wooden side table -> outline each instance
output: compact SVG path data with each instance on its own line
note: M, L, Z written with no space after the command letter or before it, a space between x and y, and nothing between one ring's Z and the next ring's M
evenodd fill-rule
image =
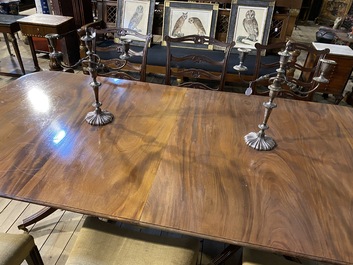
M30 46L35 67L39 69L38 61L36 55L32 37L37 37L44 38L46 34L53 33L58 34L63 36L60 44L61 50L63 54L63 59L66 64L73 64L79 60L79 45L78 36L76 32L75 23L73 17L55 15L45 14L34 14L18 20L23 35L28 36L28 41Z
M1 15L0 16L0 32L3 33L6 43L11 42L13 46L16 56L22 72L22 74L25 74L25 71L23 63L18 46L16 38L14 34L20 30L19 22L18 24L17 20L21 18L23 18L26 16L15 15L11 15L3 14ZM13 75L19 75L17 74L13 74L5 72L1 72L2 74ZM9 39L7 34L9 33L10 37Z
M325 85L321 85L317 91L328 94L333 94L336 100L337 105L342 99L344 90L353 70L353 50L349 46L343 45L330 44L314 42L312 44L316 49L321 50L326 48L330 48L330 53L325 58L333 60L337 62L337 64L332 73L329 83Z

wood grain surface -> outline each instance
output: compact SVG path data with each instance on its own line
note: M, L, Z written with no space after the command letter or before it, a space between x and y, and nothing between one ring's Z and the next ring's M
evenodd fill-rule
M274 110L270 119L268 134L276 139L278 147L270 152L255 151L244 144L243 136L253 130L257 131L256 124L261 122L264 109L261 103L265 98L253 97L224 93L189 90L183 103L177 127L171 136L165 151L153 186L140 222L181 231L232 243L270 250L297 256L348 264L353 263L353 222L353 187L352 183L353 153L353 109L314 103L307 103L289 100L278 100L278 107Z
M243 138L249 131L258 131L257 125L262 122L264 109L262 102L268 98L229 93L179 88L161 85L102 78L101 99L103 106L115 115L113 123L100 127L92 127L84 121L86 113L92 110L93 94L89 85L90 77L54 72L40 72L20 78L2 89L0 95L0 196L139 224L290 255L343 264L353 264L353 187L352 183L353 153L353 109L346 107L281 99L276 99L278 106L271 115L267 133L275 139L278 145L274 150L265 152L255 151L246 145ZM55 143L59 131L65 131L65 136L60 142Z
M138 220L152 183L160 160L160 156L175 122L184 94L183 90L172 88L168 90L146 84L111 80L104 83L100 90L103 109L107 109L115 115L114 123L101 127L93 127L84 120L86 113L92 110L93 95L89 76L73 75L62 73L43 72L25 76L1 90L0 120L2 125L0 136L0 173L0 195L61 208L119 219ZM65 133L65 137L57 144L55 140L59 133Z

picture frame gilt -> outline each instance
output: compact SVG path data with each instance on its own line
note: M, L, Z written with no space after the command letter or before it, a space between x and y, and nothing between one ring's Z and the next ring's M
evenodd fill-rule
M162 46L166 46L166 42L164 40L165 36L169 35L171 37L180 37L188 35L199 35L208 36L214 38L215 34L218 13L219 5L214 3L202 3L188 2L172 1L166 0L164 4L164 12L162 36ZM214 49L211 45L188 43L185 42L172 45L175 46L189 48Z
M253 50L255 50L255 43L260 43L266 45L268 41L272 19L275 5L275 1L271 0L257 1L259 0L232 0L228 32L227 37L227 42L235 41L234 49L243 48Z
M117 0L116 17L116 28L128 28L136 31L144 35L152 34L153 19L154 15L155 4L155 0ZM136 38L131 38L131 44L133 45L144 46L144 40Z
M350 10L352 5L352 0L323 0L322 3L320 12L317 18L316 19L318 24L322 25L331 26L338 17L342 18L342 19L346 18L346 17Z

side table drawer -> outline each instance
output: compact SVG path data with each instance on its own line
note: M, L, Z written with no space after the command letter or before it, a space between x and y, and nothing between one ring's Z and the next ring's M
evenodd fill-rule
M20 25L22 33L27 36L38 37L45 37L46 34L52 33L56 33L60 34L57 29L56 27L45 26L41 25L33 25L25 24L21 23Z
M63 54L63 59L66 64L72 64L76 62L79 58L79 42L78 35L76 31L75 22L73 17L56 15L46 14L31 14L33 15L26 16L18 20L22 33L28 37L31 48L32 54L35 54L35 49L32 37L44 38L47 34L51 33L58 34L63 36L63 38L59 40L60 44L61 51Z

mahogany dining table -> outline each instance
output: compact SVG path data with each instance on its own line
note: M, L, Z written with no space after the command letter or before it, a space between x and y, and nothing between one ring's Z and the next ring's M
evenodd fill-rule
M185 88L107 78L101 78L100 97L102 107L115 115L113 122L104 126L91 126L84 119L87 112L92 111L94 98L89 76L58 72L44 71L23 76L0 89L0 196L50 207L117 220L242 246L299 257L339 264L353 264L353 108L312 102L276 98L278 107L272 112L267 133L277 141L277 147L271 151L256 151L245 144L244 135L251 131L256 131L263 118L265 97Z

